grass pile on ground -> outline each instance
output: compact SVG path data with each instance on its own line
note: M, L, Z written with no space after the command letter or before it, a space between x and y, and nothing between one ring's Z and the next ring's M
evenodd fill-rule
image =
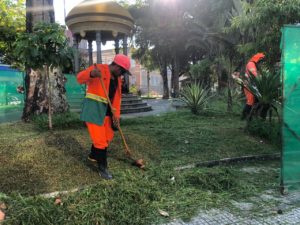
M90 147L90 142L86 129L78 127L74 129L55 130L51 132L37 130L33 125L20 123L1 125L0 136L1 140L0 161L1 167L0 171L1 179L0 190L4 193L0 198L8 207L7 212L7 224L98 224L151 224L166 221L159 215L159 210L167 211L171 218L178 217L187 219L194 215L199 208L221 207L228 205L230 199L243 199L254 195L262 190L275 188L278 183L278 171L274 170L249 175L240 170L241 165L228 167L202 168L197 168L181 171L174 171L175 167L197 162L246 155L276 153L280 150L275 146L264 142L260 139L248 135L243 132L244 122L240 121L238 116L217 112L205 113L197 116L190 114L187 110L156 117L139 118L125 120L121 123L129 145L138 158L143 157L147 163L147 171L142 171L129 165L124 155L120 136L117 133L110 149L109 165L111 171L115 177L113 181L107 181L101 180L96 172L88 166L86 158ZM78 192L62 196L63 205L54 205L54 198L46 199L38 196L38 194L72 189L81 186L87 187ZM266 167L277 168L279 163L264 163Z

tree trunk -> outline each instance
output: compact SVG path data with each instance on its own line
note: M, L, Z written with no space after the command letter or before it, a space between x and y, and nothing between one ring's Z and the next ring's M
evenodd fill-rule
M167 69L167 65L165 60L164 60L161 70L161 74L163 81L163 99L169 99L169 89L168 82Z
M227 92L228 92L227 107L227 112L232 112L232 103L233 105L232 101L232 97L231 88L232 87L231 83L231 79L229 77L228 82L228 87Z
M51 104L52 100L51 102L52 89L50 77L49 72L49 68L50 67L46 66L46 74L48 85L48 115L49 129L52 130L52 108Z
M52 102L52 113L61 113L65 112L69 110L69 106L67 102L65 85L66 81L67 81L64 75L60 69L59 68L55 68L52 70L50 70L50 78L52 85L52 92L51 96Z
M222 67L220 62L217 62L217 68L216 68L218 83L217 90L218 94L220 94L223 86L222 83Z
M179 60L177 56L177 53L175 53L174 68L173 86L174 90L174 96L176 99L179 95Z
M173 98L175 97L174 84L175 70L175 62L173 58L171 66L171 97Z
M27 32L31 33L32 31L33 26L32 11L28 9L31 9L33 4L33 0L26 0L26 32Z
M24 106L22 119L25 121L29 121L29 118L31 115L44 113L48 112L45 109L45 103L47 102L46 97L45 77L42 74L40 70L35 71L31 69L30 70L26 72L25 81L25 88L26 92L25 98L25 102Z
M227 106L227 112L232 112L233 101L232 100L232 94L231 90L232 92L233 80L231 75L232 73L232 60L230 60L230 64L228 76L227 81L227 89L228 93Z
M147 70L147 96L149 99L150 95L150 72L151 71Z
M68 109L68 105L66 100L65 91L64 85L66 81L60 69L55 69L49 73L49 79L53 85L52 84L53 89L50 97L47 88L49 84L46 78L47 76L45 72L40 70L35 71L27 67L25 78L25 102L24 106L22 119L25 121L29 121L29 117L32 115L38 115L44 113L48 113L49 105L49 96L52 100L52 113L61 112L66 112ZM49 22L51 23L55 21L54 11L53 6L53 0L26 0L26 28L27 32L32 32L32 29L35 24L40 21ZM42 10L36 10L37 8Z

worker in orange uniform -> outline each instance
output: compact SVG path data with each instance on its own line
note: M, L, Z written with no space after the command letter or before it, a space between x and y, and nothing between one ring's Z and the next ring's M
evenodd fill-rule
M91 151L88 157L89 161L97 162L100 176L106 179L112 179L112 174L108 171L107 154L107 148L112 140L114 135L114 131L113 128L118 126L120 116L121 98L122 97L121 90L122 83L121 82L121 76L126 73L130 74L129 70L130 68L130 59L126 56L122 54L117 54L114 58L113 62L109 65L105 64L101 64L93 65L78 74L77 79L78 83L87 85L87 92L83 104L82 113L81 111L80 119L86 122L89 134L92 140L92 144ZM113 110L109 107L106 93L107 93L112 104ZM103 89L100 79L103 81L106 92Z
M250 78L250 74L251 74L256 77L258 75L257 66L265 57L266 56L262 53L257 53L249 60L246 66L246 72L245 76ZM246 97L246 104L243 110L242 115L242 119L244 119L249 115L254 104L256 100L255 101L255 97L245 86L243 89Z

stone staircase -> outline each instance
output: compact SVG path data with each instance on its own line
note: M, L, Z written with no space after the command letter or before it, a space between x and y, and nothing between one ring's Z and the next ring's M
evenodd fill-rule
M142 99L137 96L133 94L129 93L130 94L122 94L121 113L121 114L138 113L142 112L151 111L152 110L151 106L148 106L147 103L143 102Z

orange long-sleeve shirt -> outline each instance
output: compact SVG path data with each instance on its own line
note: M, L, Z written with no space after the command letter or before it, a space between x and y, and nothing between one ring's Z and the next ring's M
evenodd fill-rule
M91 66L85 70L78 73L77 78L78 83L87 85L86 98L89 98L107 104L107 98L101 84L100 79L101 78L91 78L90 76L90 72L94 69L94 65L92 66ZM105 64L97 64L97 67L100 71L106 91L109 93L109 89L111 77L111 72L110 74L109 66ZM119 76L118 81L118 86L113 100L112 105L115 109L115 116L120 119L121 97L122 96L121 89L121 79Z

